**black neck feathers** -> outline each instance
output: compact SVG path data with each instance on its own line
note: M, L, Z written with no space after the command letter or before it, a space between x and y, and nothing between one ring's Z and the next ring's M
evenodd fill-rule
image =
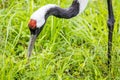
M74 0L72 3L72 4L69 8L63 9L59 7L57 7L57 6L48 10L45 16L46 20L50 15L56 16L55 17L68 19L76 16L79 12L80 2L79 4L78 0Z

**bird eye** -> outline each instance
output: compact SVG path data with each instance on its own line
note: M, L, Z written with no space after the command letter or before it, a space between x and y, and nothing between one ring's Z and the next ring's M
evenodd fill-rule
M37 20L31 19L28 25L30 29L36 29L36 21Z

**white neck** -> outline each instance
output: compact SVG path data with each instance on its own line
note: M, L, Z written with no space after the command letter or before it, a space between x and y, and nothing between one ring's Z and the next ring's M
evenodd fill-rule
M80 12L79 13L83 12L85 9L88 3L88 0L78 0L80 4Z
M38 29L39 28L43 26L41 25L44 25L45 21L45 16L48 10L57 6L53 4L49 4L47 5L46 5L40 8L31 15L31 19L32 19L36 20L37 24Z
M31 19L32 19L36 20L37 24L38 29L39 28L42 27L45 23L45 16L48 10L50 10L52 8L59 7L57 5L53 4L49 4L47 5L46 5L40 8L32 14ZM83 12L87 5L88 1L89 0L78 0L80 4L80 6L79 13Z

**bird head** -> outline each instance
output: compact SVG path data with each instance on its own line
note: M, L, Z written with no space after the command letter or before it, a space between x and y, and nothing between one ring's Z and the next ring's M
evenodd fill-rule
M41 31L43 26L44 26L44 23L41 23L39 20L35 19L30 19L30 22L29 20L28 26L30 30L31 35L30 38L28 49L28 57L30 57L32 52L32 50L33 48L37 37Z
M38 25L38 23L41 23L37 21L39 20L31 19L30 20L28 24L29 30L30 28L31 35L35 35L38 36L41 30L41 29L44 24L42 25Z
M37 37L40 33L41 32L44 25L46 21L47 17L46 16L48 15L46 15L49 9L55 7L55 5L49 5L51 4L44 6L40 8L32 14L30 20L28 24L29 30L30 28L31 35L28 48L28 57L30 57L32 52L32 50L34 46L35 41Z

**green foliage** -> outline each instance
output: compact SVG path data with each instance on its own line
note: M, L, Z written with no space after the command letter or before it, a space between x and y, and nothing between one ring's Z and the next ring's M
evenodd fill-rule
M72 1L73 0L17 0L2 0L0 3L0 44L0 80L120 80L120 43L119 45L120 39L120 8L119 4L120 0L114 0L113 3L116 21L115 26L113 38L112 64L111 72L108 72L107 61L107 44L108 38L107 19L107 5L106 0L101 0L89 2L89 4L84 13L74 18L68 20L55 18L56 17L49 17L45 26L42 32L37 39L30 62L29 63L26 56L27 54L27 50L30 34L29 30L27 26L30 16L34 11L40 7L49 3L56 4L64 8L69 7Z

